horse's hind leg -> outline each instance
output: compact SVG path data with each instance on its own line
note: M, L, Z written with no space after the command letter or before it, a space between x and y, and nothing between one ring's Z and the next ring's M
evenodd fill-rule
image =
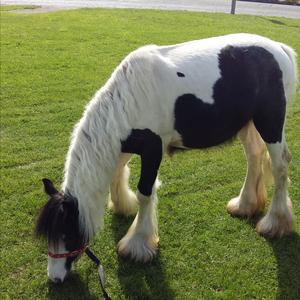
M109 208L113 210L114 213L123 215L127 216L132 214L137 211L137 199L135 194L129 187L129 180L130 170L127 164L133 154L125 153L121 153L118 164L111 184L110 189L111 194L110 195Z
M254 126L253 122L251 120L245 127L241 129L238 135L244 147L245 154L247 159L247 175L239 196L230 200L227 205L227 209L230 214L234 216L245 216L250 217L260 212L264 209L266 201L266 192L263 175L263 161L266 149L265 144Z
M272 169L275 185L273 197L271 205L266 215L260 221L257 225L257 230L260 234L271 237L279 236L280 237L293 231L294 225L294 217L291 200L288 196L288 164L291 158L284 136L281 142L273 143L267 143L268 150L272 161Z
M141 155L141 174L138 186L137 196L139 204L139 210L133 222L126 235L122 238L118 244L118 251L119 255L130 258L135 261L146 262L152 259L155 255L157 251L159 238L158 235L156 210L157 202L156 190L158 186L157 173L162 157L162 145L161 138L149 130L145 129L146 130L133 130L131 136L122 144L122 151L135 153Z
M273 78L274 85L269 90L262 100L263 105L260 106L256 112L253 119L255 126L263 139L266 143L272 163L272 170L275 186L271 205L267 213L260 221L257 225L257 231L263 235L273 237L277 236L280 237L293 231L294 223L294 218L291 201L288 196L288 164L291 158L285 139L284 129L284 125L286 105L286 100L282 86L282 81L278 79L278 82Z

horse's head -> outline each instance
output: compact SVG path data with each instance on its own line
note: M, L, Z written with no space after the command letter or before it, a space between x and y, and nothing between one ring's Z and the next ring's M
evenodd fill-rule
M36 228L36 232L37 236L42 236L47 238L48 242L48 275L51 280L57 283L63 282L66 276L69 272L75 259L84 251L85 245L85 241L79 227L79 219L78 204L76 199L70 195L58 192L51 181L48 179L43 179L44 187L46 193L49 197L48 201L42 209L38 218Z

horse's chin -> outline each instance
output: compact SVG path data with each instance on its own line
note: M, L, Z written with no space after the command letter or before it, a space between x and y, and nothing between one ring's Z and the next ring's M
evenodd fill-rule
M71 272L67 270L60 270L60 272L56 272L52 270L52 272L49 272L48 270L48 277L53 283L57 284L61 284L65 281L69 274Z
M69 272L68 272L63 276L54 276L56 277L50 276L48 273L48 276L52 283L53 282L55 284L62 284L67 278L69 274Z

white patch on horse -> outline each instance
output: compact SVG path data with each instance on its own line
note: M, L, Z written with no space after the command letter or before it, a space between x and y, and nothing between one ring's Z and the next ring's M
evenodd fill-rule
M63 282L67 273L66 266L65 268L67 258L53 258L49 256L48 257L48 262L47 273L49 278L54 282L59 282L57 281ZM49 244L49 251L53 253L64 253L68 252L65 247L64 242L60 241L57 246L58 247L53 247L53 245Z

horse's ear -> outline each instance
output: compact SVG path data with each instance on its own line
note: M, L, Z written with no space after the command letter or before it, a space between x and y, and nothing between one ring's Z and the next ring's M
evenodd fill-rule
M50 196L54 196L52 195L59 193L57 189L54 186L51 180L47 179L48 178L43 178L42 181L44 185L44 189L46 193Z

